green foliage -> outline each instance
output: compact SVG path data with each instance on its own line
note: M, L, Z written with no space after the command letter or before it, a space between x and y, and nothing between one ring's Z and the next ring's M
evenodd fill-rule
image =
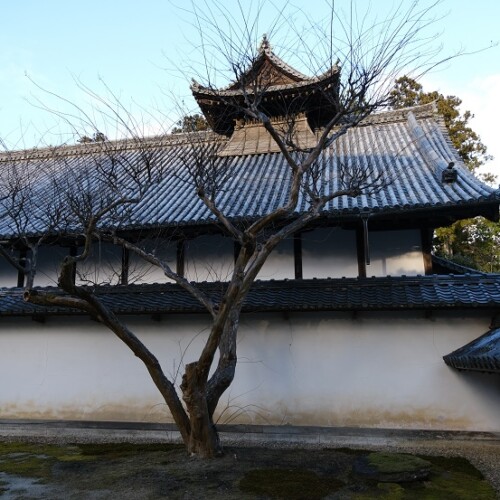
M92 143L103 142L109 139L107 137L103 132L98 131L94 133L92 137L91 137L85 135L79 138L77 142L83 144L88 143Z
M435 250L437 254L446 257L458 264L473 268L485 272L491 272L495 273L500 272L500 223L490 221L481 217L476 218L458 221L451 226L443 228L436 229L435 234Z
M467 167L474 173L491 158L487 153L487 148L481 141L479 136L470 128L469 121L473 116L470 111L460 112L459 108L462 102L457 96L445 96L436 91L430 92L425 92L421 84L405 76L395 81L395 86L391 94L391 106L396 109L411 106L436 102L439 113L443 116L451 141ZM479 217L474 219L461 220L448 227L436 229L435 234L434 245L436 254L462 265L486 272L500 272L500 224ZM492 173L479 174L483 181L493 185L496 179Z
M177 122L177 126L172 129L172 134L200 131L208 130L209 128L208 122L206 120L202 115L198 114L192 115L187 115Z

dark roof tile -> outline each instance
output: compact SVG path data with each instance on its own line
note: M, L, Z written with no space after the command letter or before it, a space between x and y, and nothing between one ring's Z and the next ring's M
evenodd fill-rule
M494 328L489 331L480 337L462 347L443 357L446 364L454 368L461 370L478 371L492 373L500 373L500 328Z

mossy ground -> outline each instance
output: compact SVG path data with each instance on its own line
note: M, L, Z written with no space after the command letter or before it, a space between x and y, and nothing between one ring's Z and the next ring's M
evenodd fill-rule
M374 466L382 473L398 473L408 471L424 469L428 468L430 466L430 462L414 455L376 452L371 452L367 458L369 464Z
M292 449L228 448L224 457L208 461L189 458L181 446L164 444L137 445L126 443L64 445L13 443L0 443L0 495L7 493L12 498L17 498L15 489L22 478L26 478L20 498L108 498L133 499L185 498L300 499L342 498L363 499L458 499L495 500L495 493L479 472L466 459L404 455L399 455L348 449L300 450ZM431 463L431 469L428 480L401 484L361 479L352 473L354 464L361 456L386 470L401 469ZM37 496L30 496L30 488L48 488Z
M304 469L268 469L258 469L250 471L240 480L239 487L241 491L274 498L285 498L291 500L309 499L312 500L321 499L332 492L340 490L345 484L341 481L333 477L322 477L310 470Z

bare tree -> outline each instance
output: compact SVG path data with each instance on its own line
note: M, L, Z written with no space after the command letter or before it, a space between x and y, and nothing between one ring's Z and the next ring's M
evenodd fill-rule
M194 22L199 28L208 76L203 84L193 83L192 92L224 110L222 114L207 115L214 132L196 131L176 135L175 141L182 149L177 158L169 158L162 148L171 139L144 140L120 113L123 109L111 106L105 107L107 115L122 123L130 133L129 140L85 142L76 148L57 148L43 160L27 153L3 156L4 173L1 197L2 217L11 230L9 241L0 250L4 257L26 275L25 300L38 305L67 307L84 311L115 333L143 363L168 406L189 453L202 457L212 457L222 452L213 418L219 400L234 379L237 360L237 333L243 304L248 293L268 257L278 244L320 217L327 204L337 197L375 193L391 181L374 165L351 165L342 169L338 178L331 179L335 141L371 114L386 105L395 75L425 71L437 62L425 35L433 5L419 9L417 2L369 25L351 9L346 19L333 6L327 27L315 26L317 45L301 53L308 61L327 63L317 75L308 80L309 91L316 96L315 115L307 140L303 140L300 124L303 104L283 91L272 109L267 96L275 84L270 73L255 69L263 54L271 49L266 38L258 49L255 42L257 25L246 18L238 34L222 29L219 21L221 13L230 24L234 23L219 4L211 2L212 7L194 11ZM211 326L198 359L186 365L179 389L166 375L157 358L113 311L100 300L95 284L85 286L75 281L75 269L91 257L92 246L95 241L106 241L123 248L157 268L200 302L210 316ZM165 259L142 246L127 228L135 227L134 215L152 189L181 174L172 166L174 162L184 165L185 179L226 234L238 243L239 249L232 272L218 301L170 267ZM224 211L221 199L236 177L226 137L249 123L261 126L287 164L288 188L283 203L261 216L248 221L236 221ZM63 294L33 289L38 249L43 244L64 241L80 249L60 262L58 284ZM234 83L221 91L211 81L210 48L223 56L232 71ZM29 249L29 257L16 258L11 250L22 247ZM282 11L277 18L289 29L291 22ZM299 42L304 40L296 28L293 32ZM334 181L336 189L326 189Z

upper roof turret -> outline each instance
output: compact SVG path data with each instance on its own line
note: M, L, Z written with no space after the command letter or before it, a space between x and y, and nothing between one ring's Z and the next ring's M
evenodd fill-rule
M335 103L338 90L340 70L336 65L319 76L309 77L290 66L273 53L268 37L264 35L257 54L247 69L239 75L238 79L225 88L219 89L203 86L193 80L191 90L201 109L214 131L221 134L230 135L234 132L235 121L246 118L243 110L248 99L259 99L259 108L272 118L287 116L304 112L312 129L320 127L335 113L336 108Z

